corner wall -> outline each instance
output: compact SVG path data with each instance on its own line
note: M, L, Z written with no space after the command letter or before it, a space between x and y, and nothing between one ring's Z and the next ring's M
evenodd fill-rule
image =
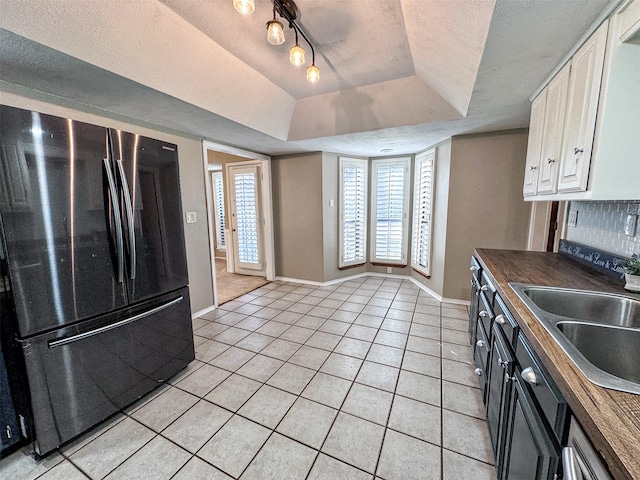
M522 188L524 175L528 130L521 129L494 133L453 137L451 147L451 168L449 189L446 246L446 266L443 293L444 298L470 299L469 269L470 259L474 248L513 249L526 250L530 205L523 200Z
M323 217L322 152L272 157L271 169L272 175L276 275L281 277L320 282L324 282L323 237Z
M73 119L107 127L112 127L173 143L178 145L182 207L184 212L189 211L196 212L197 222L193 224L184 224L184 229L190 290L191 309L192 313L213 306L213 291L211 265L210 259L204 181L202 145L200 141L194 138L172 134L140 126L106 116L110 112L103 112L90 107L91 114L83 110L85 106L65 99L65 107L38 99L2 91L0 95L0 103L10 106ZM35 97L42 96L41 92L34 92ZM29 94L25 89L24 95Z

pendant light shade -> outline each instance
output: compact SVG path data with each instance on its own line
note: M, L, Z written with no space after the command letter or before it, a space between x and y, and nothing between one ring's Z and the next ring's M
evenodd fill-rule
M293 65L297 66L305 64L305 50L297 44L289 50L290 57L290 61Z
M236 11L243 15L248 15L252 13L255 9L255 5L254 0L233 0L233 4Z
M320 69L313 64L307 69L307 74L306 74L308 82L314 83L318 82L320 78Z
M268 31L267 38L268 42L273 45L281 45L285 40L284 32L282 23L274 19L268 22L267 22L266 26Z

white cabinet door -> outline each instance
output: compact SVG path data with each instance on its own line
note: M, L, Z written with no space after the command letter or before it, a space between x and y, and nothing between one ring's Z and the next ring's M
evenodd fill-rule
M547 87L547 97L544 121L537 190L539 194L548 193L556 193L562 148L562 141L565 119L571 64L566 64L551 81Z
M594 136L597 110L604 62L608 22L604 22L572 58L566 120L563 141L560 175L558 182L558 191L586 191Z
M541 155L544 118L547 94L546 88L532 101L528 142L523 191L523 196L532 196L537 194L538 174Z

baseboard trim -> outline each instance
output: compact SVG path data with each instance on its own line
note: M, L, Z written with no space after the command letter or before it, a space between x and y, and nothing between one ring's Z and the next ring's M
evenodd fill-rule
M204 314L208 313L216 309L217 307L214 305L212 305L208 307L199 311L193 313L192 316L192 320L199 317Z
M312 281L287 277L276 277L276 281L298 283L316 286L329 286L334 284L369 276L376 277L393 278L403 280L408 280L415 284L416 286L430 295L440 302L469 306L471 301L443 297L430 289L411 276L403 275L391 274L372 272L365 272L324 282Z

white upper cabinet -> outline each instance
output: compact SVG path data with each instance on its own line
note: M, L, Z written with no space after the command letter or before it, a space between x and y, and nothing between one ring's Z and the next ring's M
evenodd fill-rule
M523 192L525 200L640 200L640 45L621 41L628 37L630 20L621 11L614 14L597 29L535 99L532 108L529 143Z
M532 101L531 113L528 142L523 191L524 196L536 195L538 192L537 188L538 182L541 150L542 148L542 140L547 93L547 87Z
M562 144L567 101L571 64L567 64L552 80L546 88L547 92L547 99L545 112L538 185L538 193L553 193L557 192L558 177L561 161Z
M571 73L569 79L569 90L564 132L562 145L561 174L558 180L558 191L586 191L594 136L604 61L607 36L608 22L604 22L598 29L576 53L571 60Z

